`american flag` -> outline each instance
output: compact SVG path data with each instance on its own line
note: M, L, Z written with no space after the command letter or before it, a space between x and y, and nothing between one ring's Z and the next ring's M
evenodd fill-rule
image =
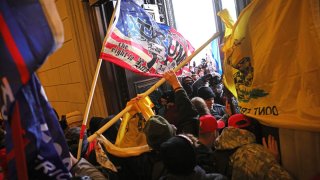
M137 73L149 76L162 76L163 73L174 68L186 58L194 49L184 37L173 28L162 24L156 23L146 11L132 0L123 0L119 2L120 4L119 9L113 26L110 34L107 38L101 53L101 58Z

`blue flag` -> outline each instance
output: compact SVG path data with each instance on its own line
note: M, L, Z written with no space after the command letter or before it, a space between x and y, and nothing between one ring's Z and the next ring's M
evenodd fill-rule
M56 116L52 108L47 101L43 89L35 75L31 75L31 79L29 81L16 95L14 104L8 120L6 122L6 145L8 169L8 177L15 177L21 173L21 168L22 160L26 161L27 168L29 179L46 179L50 178L55 179L67 179L71 177L69 171L71 168L69 151ZM24 150L25 157L19 157L18 153L22 153ZM22 134L21 143L17 142ZM19 150L13 148L18 145Z
M45 60L54 47L54 39L49 25L39 2L34 0L4 0L0 2L0 23L1 27L0 50L1 54L0 69L1 81L4 77L10 83L11 89L14 94L17 92L22 85L27 83L31 75Z
M50 27L41 5L38 0L4 0L0 2L0 90L1 94L0 99L0 105L1 113L5 121L6 133L6 146L8 169L7 178L12 179L25 179L28 177L31 179L67 179L71 177L69 170L71 168L68 148L62 131L59 125L58 120L48 102L41 86L34 73L56 47L54 34L54 30Z
M220 52L219 43L219 39L215 39L215 40L211 42L211 44L212 56L215 62L214 62L216 67L216 71L221 75L222 75L222 68L221 61Z

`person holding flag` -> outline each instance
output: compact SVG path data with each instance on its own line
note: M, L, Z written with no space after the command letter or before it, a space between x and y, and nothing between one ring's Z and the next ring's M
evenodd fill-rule
M119 0L111 19L103 45L93 81L82 124L82 133L85 131L88 118L93 95L99 72L102 60L105 60L139 74L146 76L161 77L166 71L173 70L179 75L184 66L197 54L214 39L218 37L219 33L214 34L208 41L195 51L188 41L179 33L171 27L161 24L156 23L147 12L132 0ZM94 134L87 139L90 142L98 137L120 118L128 112L135 104L128 103L126 107ZM134 152L133 154L141 153L147 150L146 146L132 147L129 152L108 142L108 151L111 151L122 156L130 156ZM165 82L164 77L141 95L145 98L158 87ZM79 159L83 140L80 135L78 151L78 159ZM192 51L193 53L189 56Z

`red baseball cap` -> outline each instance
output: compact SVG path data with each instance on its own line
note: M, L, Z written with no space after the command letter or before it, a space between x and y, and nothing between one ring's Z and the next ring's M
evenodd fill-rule
M251 123L250 119L246 116L242 114L235 114L231 116L230 116L228 120L228 125L229 127L242 128L247 127L251 125Z
M211 132L217 131L215 130L220 129L224 127L225 127L225 123L222 121L221 120L217 121L215 117L211 115L203 115L202 117L201 115L199 119L200 123L200 131L199 133L201 134Z

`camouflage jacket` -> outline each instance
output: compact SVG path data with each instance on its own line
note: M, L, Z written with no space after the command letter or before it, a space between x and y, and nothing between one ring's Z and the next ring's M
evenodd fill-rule
M214 147L218 150L229 150L237 148L237 149L229 158L229 164L232 168L232 172L231 179L235 180L240 179L250 179L254 180L261 179L292 179L286 170L282 167L279 164L274 157L266 148L259 144L255 144L256 140L254 134L246 130L235 128L225 128L222 133L218 138Z

